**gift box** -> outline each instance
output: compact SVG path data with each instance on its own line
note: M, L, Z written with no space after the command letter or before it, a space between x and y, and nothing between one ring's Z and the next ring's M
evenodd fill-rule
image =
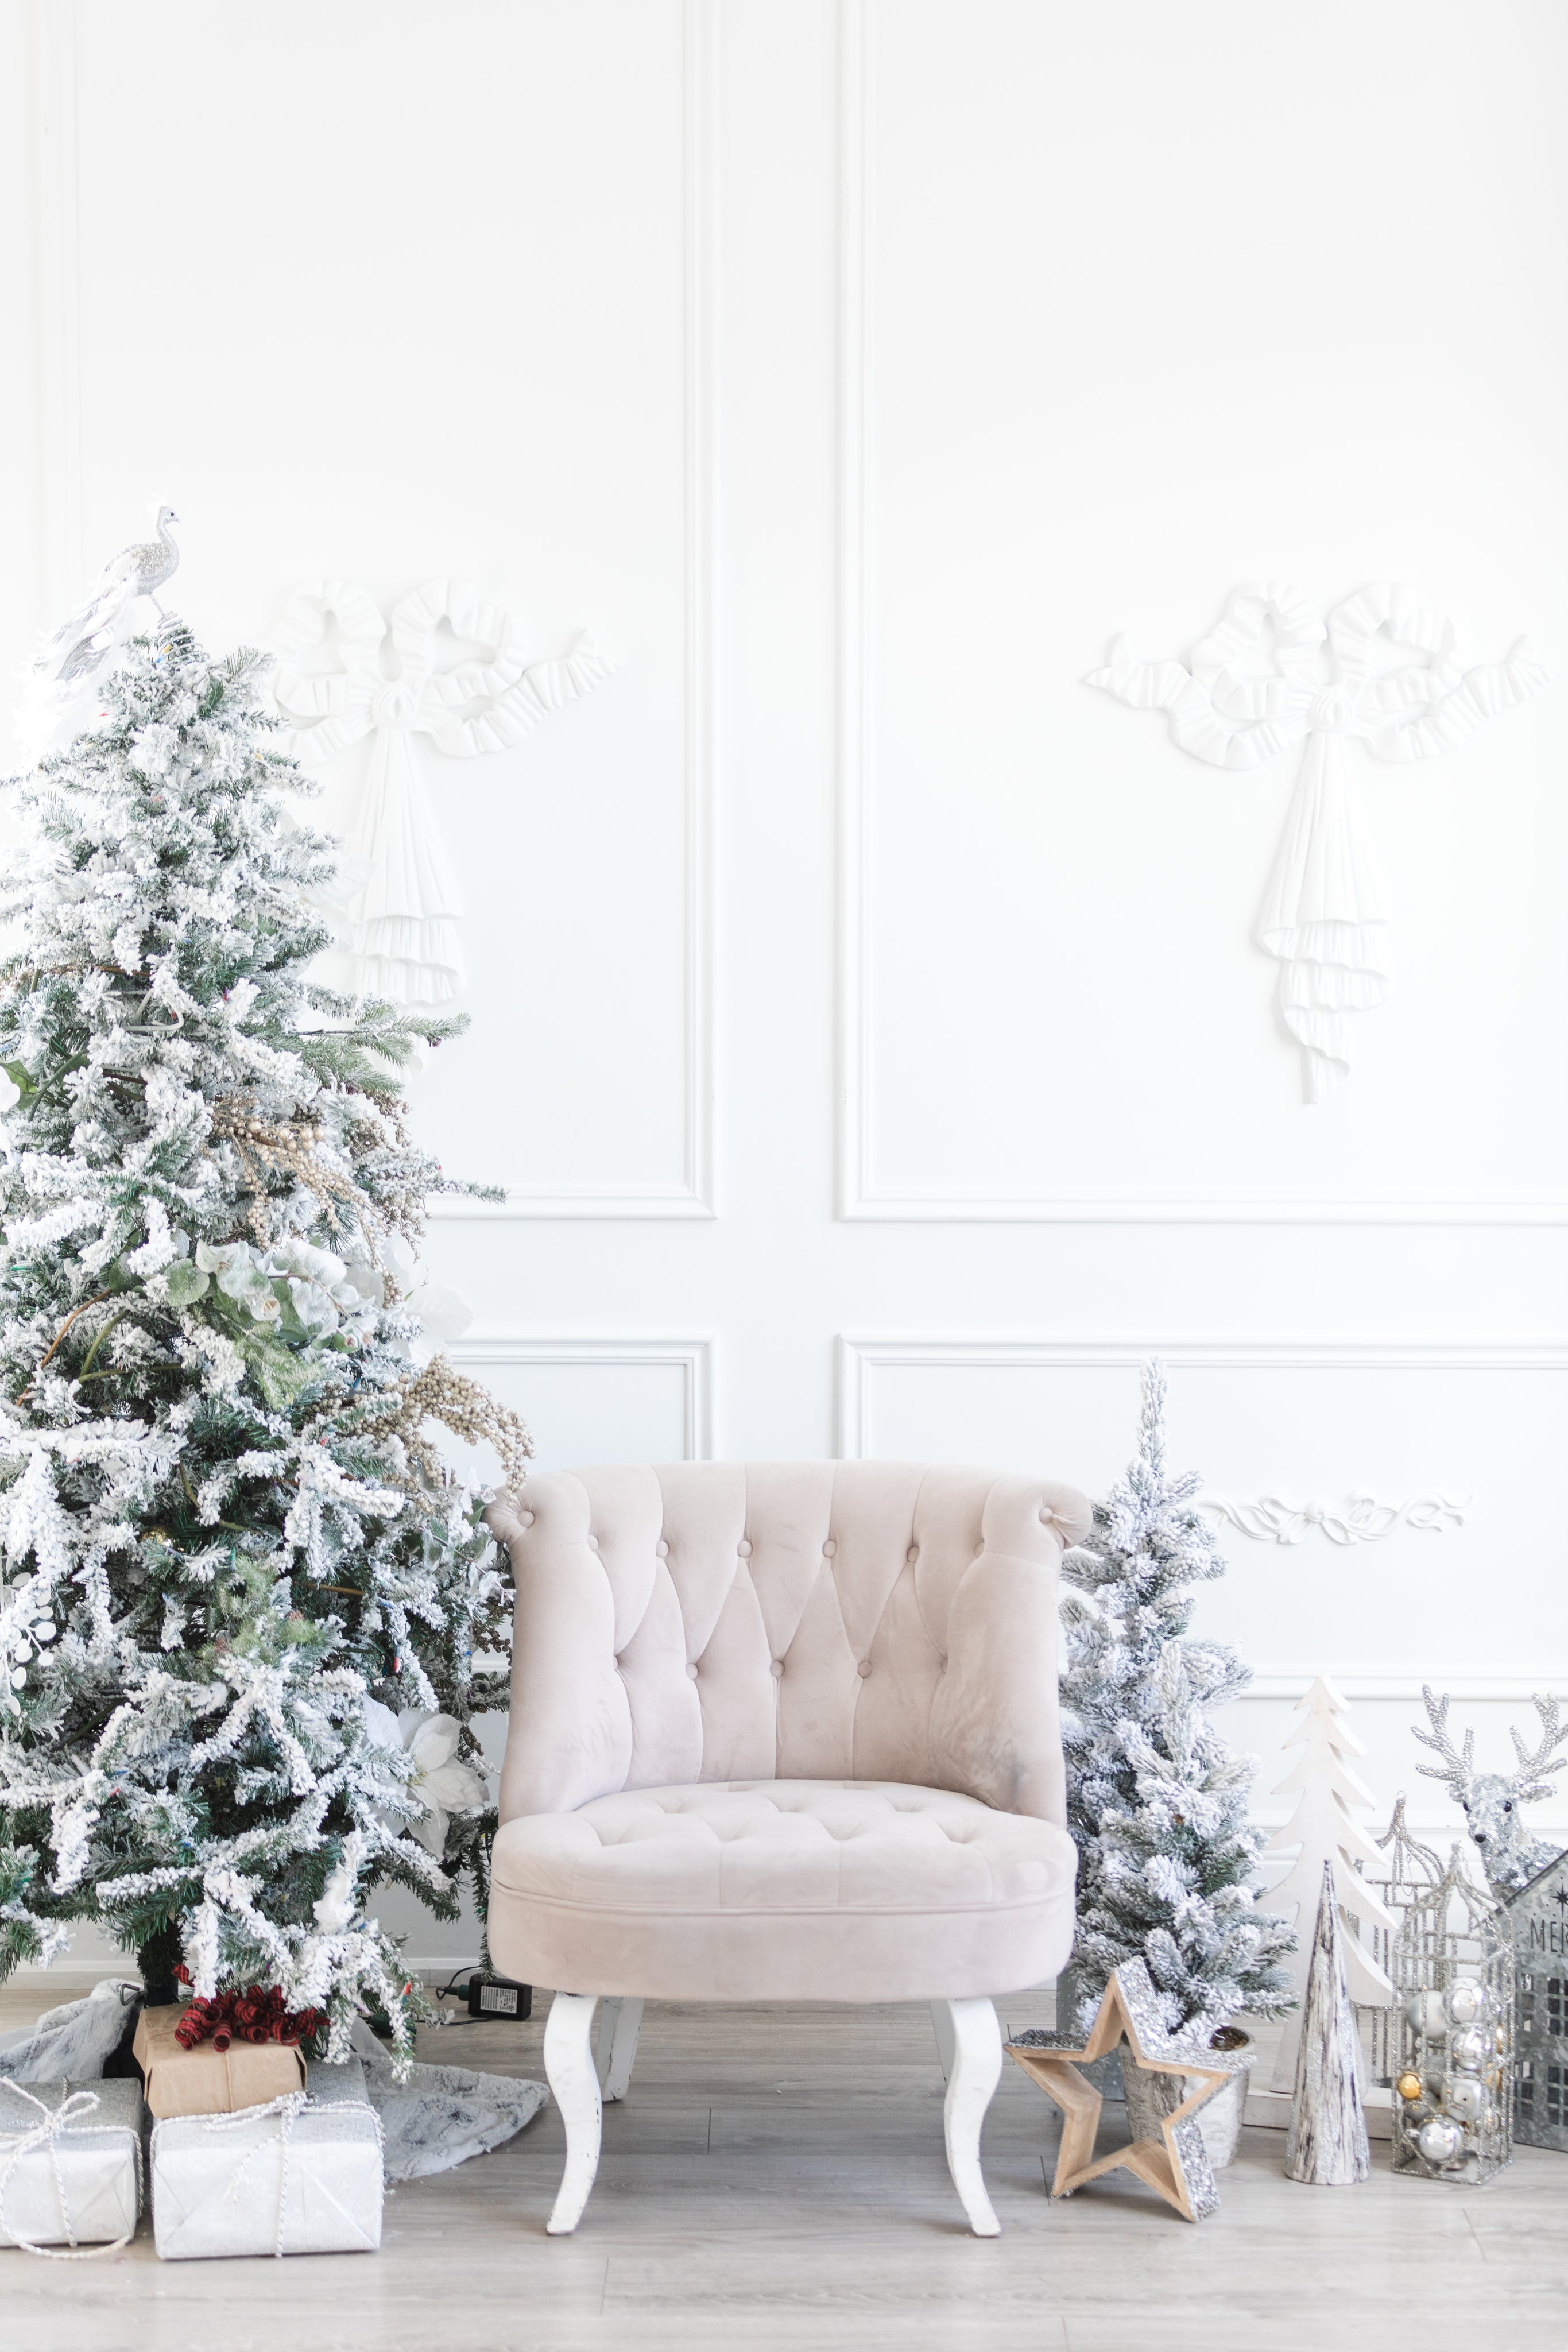
M139 2085L131 2079L18 2084L0 2079L0 2243L37 2251L48 2247L124 2243L135 2232L141 2206L142 2103Z
M362 2068L352 2060L344 2065L308 2064L306 2088L246 2112L170 2116L154 2124L150 2148L155 2251L168 2260L376 2250L381 2242L383 2181L381 2126L365 2095Z
M175 2037L175 2028L184 2013L183 2004L142 2010L135 2032L131 2052L143 2074L146 2102L154 2117L163 2118L227 2114L267 2104L304 2088L307 2063L298 2045L281 2042L252 2043L236 2040L221 2051L206 2041L186 2050Z

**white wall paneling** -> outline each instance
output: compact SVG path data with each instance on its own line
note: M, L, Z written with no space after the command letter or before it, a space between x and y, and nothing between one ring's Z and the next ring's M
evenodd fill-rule
M1568 953L1551 881L1568 846L1549 698L1485 731L1430 772L1366 771L1355 780L1403 943L1393 999L1362 1037L1356 1083L1308 1116L1253 928L1291 788L1286 773L1208 775L1107 710L1080 681L1134 603L1135 651L1195 641L1209 625L1216 586L1310 573L1315 597L1391 574L1382 550L1434 548L1419 599L1453 608L1465 643L1511 644L1526 614L1568 641L1564 583L1521 548L1531 496L1568 511L1568 446L1541 408L1505 482L1484 462L1432 521L1433 463L1516 370L1542 366L1568 392L1568 342L1543 352L1530 315L1562 197L1556 174L1490 102L1527 64L1538 9L1511 7L1485 47L1470 47L1464 8L1358 10L1327 0L1291 67L1291 103L1259 102L1264 50L1238 6L1123 14L989 1L957 17L950 0L844 0L841 141L840 394L841 1212L851 1219L1548 1223L1568 1220L1568 1066L1540 1061L1529 1003L1563 1002ZM1458 370L1437 319L1475 238L1495 357ZM1416 246L1398 227L1410 186L1444 191ZM1343 83L1336 26L1373 47L1354 97ZM1462 71L1479 110L1461 155L1451 134ZM1400 85L1422 49L1421 94L1391 110L1370 93ZM1507 263L1480 222L1505 200L1514 245ZM1242 231L1240 188L1270 193ZM1246 331L1226 323L1246 281ZM1343 141L1358 168L1324 168Z
M1356 1727L1371 1748L1371 1786L1386 1803L1401 1785L1412 1790L1412 1817L1429 1825L1458 1822L1435 1785L1416 1780L1419 1754L1406 1730L1424 1680L1452 1690L1486 1748L1507 1759L1506 1724L1536 1688L1568 1695L1568 1627L1554 1603L1522 1628L1508 1569L1560 1544L1550 1486L1521 1482L1519 1462L1552 1460L1568 1409L1568 1345L1508 1339L1240 1340L1180 1334L1150 1339L1170 1374L1170 1461L1230 1491L1457 1493L1470 1496L1461 1523L1438 1531L1406 1521L1372 1546L1257 1544L1219 1525L1228 1575L1197 1593L1195 1629L1236 1643L1256 1675L1251 1692L1228 1714L1242 1743L1264 1753L1258 1813L1274 1819L1267 1793L1286 1768L1278 1748L1290 1727L1289 1706L1323 1671L1357 1704ZM1091 1493L1103 1493L1133 1449L1141 1349L1117 1340L925 1334L844 1336L839 1340L840 1444L843 1454L981 1460L1052 1473L1067 1461ZM1554 1808L1568 1836L1568 1789Z
M170 599L211 643L265 640L301 575L349 573L387 603L429 574L465 577L528 616L546 654L591 623L622 670L606 708L560 713L540 737L483 763L482 778L442 759L433 783L467 871L476 955L468 1045L431 1066L418 1085L422 1122L454 1166L507 1185L506 1204L443 1202L442 1217L704 1219L712 1214L711 879L713 424L711 0L587 0L580 9L474 7L468 40L433 41L416 0L377 10L372 39L351 7L327 20L295 0L214 44L205 12L183 0L163 10L157 103L183 132L129 159L145 27L99 0L54 0L36 12L37 332L42 495L40 618L141 526L144 499L167 495L182 514L183 568ZM177 216L185 282L234 296L162 304L155 362L135 362L146 286L126 257L161 250ZM336 763L322 813L341 831L360 782L355 754ZM378 234L345 239L344 225L370 215ZM291 175L292 142L311 160Z
M713 1455L712 1339L710 1336L513 1335L491 1337L469 1335L448 1349L454 1361L525 1416L535 1436L537 1468L556 1468L596 1462L710 1459Z
M1493 1754L1535 1677L1568 1675L1552 1492L1568 1349L1566 685L1557 684L1428 763L1357 762L1354 783L1399 955L1347 1085L1309 1108L1254 928L1292 790L1290 759L1245 775L1206 767L1082 681L1120 628L1135 657L1189 652L1241 581L1290 580L1319 608L1366 582L1402 580L1487 659L1527 627L1559 673L1568 667L1568 315L1553 299L1568 201L1568 11L1548 0L1316 1L1309 22L1241 0L273 0L267 10L0 0L0 308L12 336L0 398L0 668L164 497L183 517L173 602L214 648L267 639L302 580L355 579L383 612L426 579L469 579L555 656L590 627L615 673L493 758L430 760L428 791L465 902L471 1029L418 1074L413 1125L453 1175L505 1183L507 1203L440 1202L426 1256L481 1319L457 1356L531 1422L541 1461L894 1451L1024 1463L1102 1492L1132 1448L1138 1358L1167 1334L1176 1454L1260 1525L1364 1496L1406 1515L1377 1540L1338 1544L1322 1518L1285 1543L1220 1527L1230 1570L1199 1607L1256 1669L1233 1727L1271 1759L1311 1669L1344 1678L1380 1790L1441 1806L1413 1776L1421 1680L1449 1681ZM345 824L364 746L334 765L320 813ZM1463 1510L1438 1533L1409 1522L1423 1496Z
M83 590L86 571L82 536L80 298L75 0L56 0L56 5L37 7L34 26L37 252L37 276L40 511L37 622L50 625Z

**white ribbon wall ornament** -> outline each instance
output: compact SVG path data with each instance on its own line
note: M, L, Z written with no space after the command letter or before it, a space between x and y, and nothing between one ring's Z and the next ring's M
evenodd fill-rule
M517 620L463 581L431 580L399 602L387 621L362 588L329 579L299 590L291 600L274 638L282 657L274 686L292 755L312 761L330 756L369 735L373 738L366 782L347 841L346 984L355 992L430 1005L449 999L465 981L459 936L463 903L424 788L413 739L425 733L443 752L465 757L501 751L521 742L547 713L578 698L614 667L587 635L561 659L532 661ZM486 657L438 667L439 631L444 621L455 638L493 649ZM317 672L300 665L325 642L330 620L337 623L340 667ZM398 674L384 675L382 656L389 635Z
M1368 586L1322 616L1301 593L1281 583L1247 585L1231 596L1218 627L1196 647L1190 662L1132 663L1124 637L1113 641L1108 664L1085 678L1134 708L1165 709L1176 744L1195 757L1235 772L1256 768L1295 741L1306 746L1278 859L1260 913L1259 943L1281 962L1281 1017L1302 1048L1305 1098L1321 1103L1348 1072L1353 1016L1381 1004L1388 983L1387 925L1372 862L1358 835L1349 786L1346 741L1359 738L1375 759L1398 761L1438 755L1547 683L1549 673L1522 639L1502 663L1464 670L1455 652L1453 624L1445 614L1417 608L1391 583ZM1381 632L1418 658L1375 677L1373 650ZM1259 663L1271 653L1273 668L1259 674Z

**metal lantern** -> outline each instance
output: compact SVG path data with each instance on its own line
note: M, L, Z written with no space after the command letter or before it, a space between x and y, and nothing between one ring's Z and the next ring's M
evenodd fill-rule
M1514 1953L1507 1910L1494 1896L1467 1875L1457 1846L1436 1885L1412 1888L1389 1961L1398 2005L1391 2014L1396 2040L1392 2073L1392 2165L1394 2171L1471 2186L1491 2179L1511 2160L1513 2134Z
M1568 2151L1568 1853L1561 1853L1503 1903L1513 1938L1517 2020L1514 2069L1514 2136L1521 2143Z
M1406 1797L1398 1795L1386 1832L1375 1842L1386 1859L1385 1872L1368 1870L1365 1874L1387 1909L1401 1922L1416 1901L1429 1895L1444 1875L1439 1855L1412 1837L1406 1818ZM1397 2070L1400 2025L1398 2003L1388 2005L1357 2004L1358 2018L1369 2039L1369 2081L1382 2088L1391 2088ZM1395 1982L1393 1954L1397 1934L1370 1918L1357 1923L1375 1965ZM1354 1916L1354 1885L1344 1901L1345 1911Z

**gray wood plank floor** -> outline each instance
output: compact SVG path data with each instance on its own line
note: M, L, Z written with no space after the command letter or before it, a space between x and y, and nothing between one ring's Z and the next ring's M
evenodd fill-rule
M1491 2352L1568 2345L1568 2157L1525 2149L1504 2179L1478 2193L1393 2179L1377 2147L1373 2179L1358 2189L1308 2189L1282 2179L1282 2135L1249 2129L1214 2218L1193 2228L1122 2174L1054 2206L1044 2191L1056 2138L1053 2110L1009 2063L986 2125L985 2166L1004 2235L986 2243L969 2236L944 2168L941 2085L927 2011L905 2009L694 2011L649 2007L629 2101L606 2111L603 2162L582 2227L570 2241L543 2234L563 2152L559 2121L549 2109L508 2147L390 2197L381 2255L162 2265L146 2228L123 2256L96 2263L53 2263L0 2249L0 2342L59 2352L607 2352L752 2347L938 2347L951 2352ZM423 2055L538 2077L544 1999L528 2026L463 2023L422 2036ZM70 1989L0 1989L0 2028L25 2021ZM1007 2027L1051 2021L1050 1994L1000 2003Z

